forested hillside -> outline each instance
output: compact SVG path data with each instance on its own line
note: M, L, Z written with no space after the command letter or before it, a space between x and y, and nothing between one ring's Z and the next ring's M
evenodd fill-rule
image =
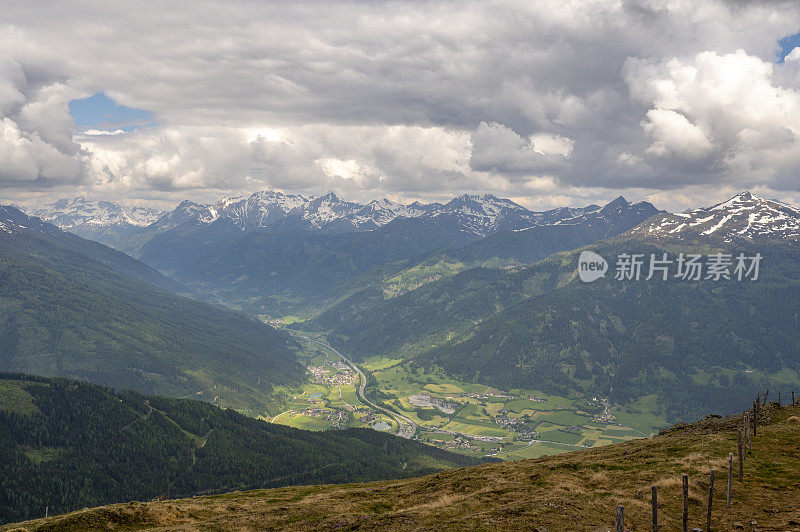
M651 488L656 489L658 530L680 530L684 502L681 475L688 475L687 528L721 530L796 530L798 525L797 488L800 477L797 443L800 432L800 407L768 402L759 409L757 434L752 434L750 449L743 449L742 478L738 477L737 430L742 428L743 414L723 418L712 414L693 424L675 426L654 437L536 459L485 465L416 478L365 484L328 486L301 486L199 497L191 499L110 505L10 526L7 530L102 529L131 531L163 527L171 529L232 530L245 529L303 531L355 530L404 531L433 530L540 530L596 532L614 529L616 507L624 506L624 530L652 530ZM730 505L726 504L728 452L734 452ZM709 484L709 469L717 473L712 490ZM752 421L753 411L744 413Z
M562 394L570 390L607 394L615 402L624 403L656 392L660 409L672 420L711 410L727 412L747 405L739 403L759 384L770 386L769 377L783 372L771 386L800 382L800 328L794 310L800 303L800 251L795 245L759 244L764 260L758 281L685 281L677 278L615 281L613 271L603 279L587 285L576 278L578 251L553 257L508 278L540 292L500 311L447 342L416 353L414 362L427 366L437 366L462 379L508 387L526 387ZM692 250L703 253L716 249L707 245L703 248L673 247L620 238L590 248L608 258L623 252L662 255L665 251ZM734 252L754 250L721 241L718 248ZM347 345L356 345L353 340L342 340ZM446 308L452 301L437 306Z
M481 461L368 429L350 429L342 431L310 432L264 422L202 402L141 395L131 392L116 393L107 388L74 381L0 373L0 463L4 464L0 485L0 523L44 515L46 506L52 514L82 507L114 502L288 485L351 482L415 476L447 468L477 464Z
M712 409L724 411L746 406L736 402L758 384L777 386L781 381L800 382L800 331L795 313L785 311L800 304L800 250L795 244L769 240L757 245L716 240L688 243L649 241L628 234L588 248L610 258L624 253L661 254L729 252L762 253L761 277L755 282L661 279L632 281L615 281L613 267L604 279L587 285L577 278L578 251L558 254L537 264L512 270L470 269L429 283L386 301L378 290L362 291L341 302L312 322L322 330L330 330L330 341L356 358L390 354L431 369L440 368L457 379L507 388L537 389L560 395L575 391L611 397L614 402L624 403L656 393L659 411L674 420Z
M411 349L447 338L464 326L511 305L522 297L524 288L502 269L537 262L555 253L574 249L623 232L646 220L658 212L651 204L645 202L630 204L621 197L603 207L580 213L572 218L559 218L550 223L515 231L500 231L465 246L441 249L408 259L382 265L350 281L309 299L295 307L299 315L320 314L313 322L301 326L334 331L360 344L353 346L357 352L371 345L378 349L400 350L401 354ZM401 319L405 326L414 330L405 335L387 335L380 324L387 323ZM471 287L489 283L491 288L474 292ZM448 294L453 294L453 300L442 306L438 304L447 300Z
M356 357L386 353L408 356L433 345L441 343L470 327L475 323L520 300L523 296L522 278L507 270L478 267L460 272L453 276L434 281L398 296L387 300L380 287L360 291L320 315L312 324L323 330L331 330L330 340Z
M65 248L90 258L126 276L153 284L171 292L182 293L188 293L189 289L145 264L123 253L92 240L85 239L70 232L64 231L49 223L43 222L37 217L27 215L14 207L0 205L0 231L10 235L13 227L13 233L29 236L39 242L45 242L56 247ZM36 254L35 246L20 239L16 243L21 250L30 248ZM1 229L6 226L5 232Z
M305 372L294 359L291 337L245 315L169 293L153 285L123 274L106 263L97 260L85 250L98 248L150 271L146 266L115 251L62 232L32 217L15 221L5 217L0 238L0 370L79 378L92 382L171 396L190 396L255 413L263 413L278 407L280 400L275 394L275 385L298 383Z

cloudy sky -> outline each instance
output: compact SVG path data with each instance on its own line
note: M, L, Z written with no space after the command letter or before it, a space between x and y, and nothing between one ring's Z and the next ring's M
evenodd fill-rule
M622 194L631 199L648 199L664 208L681 209L723 199L744 188L800 205L800 47L800 9L796 2L690 1L352 2L167 2L111 2L96 0L52 3L0 1L0 201L29 204L78 195L167 207L182 199L213 201L216 197L266 189L318 194L333 190L348 199L442 200L466 192L486 192L511 198L531 208L598 202Z

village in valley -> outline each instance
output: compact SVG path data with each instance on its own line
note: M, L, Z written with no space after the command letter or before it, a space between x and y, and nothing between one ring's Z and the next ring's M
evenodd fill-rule
M307 369L309 381L304 387L301 394L293 397L287 410L274 417L271 421L297 427L314 430L343 429L350 427L367 427L383 431L397 428L397 424L388 416L365 405L358 399L356 389L360 376L347 364L341 360L329 359L329 353L314 351L308 362Z
M361 400L359 393L360 376L351 365L325 346L309 344L303 354L309 378L299 394L294 394L285 411L274 417L271 421L301 428L319 430L364 427L397 433L403 430L406 423L414 423L414 437L425 443L445 449L476 456L494 456L510 460L527 458L610 444L653 434L665 421L653 414L655 397L647 397L625 409L611 404L606 398L575 395L568 397L553 396L530 390L501 390L483 385L459 382L386 357L374 357L359 364L359 369L370 373L378 383L379 394L368 404Z
M334 371L317 366L308 366L307 369L314 383L334 385L351 385L355 383L358 377L356 373L350 369L348 365L343 362L336 361L329 364Z

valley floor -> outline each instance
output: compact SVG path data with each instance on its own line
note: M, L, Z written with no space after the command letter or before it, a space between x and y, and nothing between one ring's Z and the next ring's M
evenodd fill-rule
M744 479L741 483L734 475L731 507L726 507L728 452L736 453L737 430L741 425L741 415L723 419L712 416L690 426L666 431L663 435L549 457L466 468L408 480L334 486L309 486L242 492L172 501L120 504L9 526L2 530L108 529L127 530L154 528L216 530L284 529L289 530L428 530L610 530L617 504L625 506L625 530L651 529L651 486L658 486L658 519L663 530L680 530L681 510L681 473L689 474L689 528L706 526L709 470L716 470L711 524L713 530L750 529L752 521L756 530L800 530L800 406L779 408L774 402L762 410L759 429L744 465ZM734 458L734 472L739 464Z
M356 366L324 342L324 338L298 333L298 338L306 347L300 355L312 377L299 393L295 393L285 410L269 421L306 429L321 430L332 428L369 427L407 436L412 434L421 441L441 448L473 456L492 456L506 460L527 459L605 445L650 436L666 425L666 420L657 414L656 395L645 397L623 409L612 405L603 397L588 397L578 394L567 397L550 395L534 390L515 389L501 390L484 385L461 382L436 373L425 372L422 368L411 369L400 360L388 356L371 358ZM357 373L362 369L374 377L383 399L367 400L359 390L362 377Z

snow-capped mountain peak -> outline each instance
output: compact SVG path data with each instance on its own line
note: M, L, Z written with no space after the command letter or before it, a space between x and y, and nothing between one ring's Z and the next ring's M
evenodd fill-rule
M631 204L622 196L619 196L604 206L603 209L609 211L622 209L627 207Z
M471 194L465 194L451 200L445 204L431 204L428 216L453 216L469 232L482 236L501 230L515 230L538 225L542 213L533 212L507 199L498 198L490 194L475 195Z
M38 217L63 229L71 229L85 225L102 227L107 226L134 227L143 227L149 225L158 219L163 213L157 210L145 207L130 206L108 201L87 201L85 197L81 196L71 199L61 199L55 202L43 205L41 208L29 210L29 214Z
M724 241L763 239L800 240L800 209L774 200L765 199L746 191L736 195L728 200L712 206L691 210L681 213L672 213L659 216L636 228L631 232L653 237L671 238L680 240L693 239L705 237L720 238Z
M147 212L125 207L111 202L90 202L81 197L70 200L60 200L34 212L43 214L46 219L65 229L108 226L115 224L143 227L148 226L148 231L158 233L181 227L181 231L190 231L213 224L243 231L280 231L303 230L330 232L362 231L376 229L400 218L429 218L446 217L461 227L464 232L477 236L484 236L502 230L518 230L545 224L578 222L577 217L599 210L598 206L555 209L543 212L534 212L508 199L499 198L491 194L467 194L454 198L446 203L423 203L416 201L410 204L404 204L386 198L373 200L365 204L344 200L333 192L317 197L289 194L276 191L261 191L249 195L224 197L212 204L183 201L172 211L165 213ZM630 206L622 197L602 208L620 210Z
M14 206L6 205L0 205L0 233L8 233L10 234L24 232L36 231L47 234L60 233L60 229L42 221L40 218L28 215L18 208Z
M398 203L392 201L386 198L379 200L373 200L368 203L365 207L371 208L376 211L390 211L399 209L402 205Z
M443 212L468 212L474 214L481 214L488 215L501 213L502 211L531 212L510 200L506 199L502 199L490 194L477 195L465 194L448 202L443 208Z

